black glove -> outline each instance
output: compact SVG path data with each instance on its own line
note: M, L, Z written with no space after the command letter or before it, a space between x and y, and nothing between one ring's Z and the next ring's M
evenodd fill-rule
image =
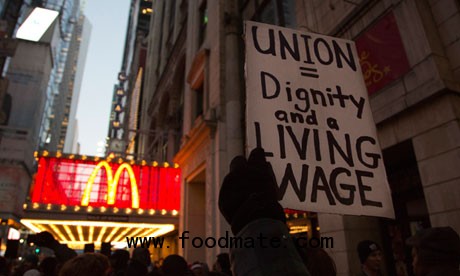
M261 148L256 148L250 154L248 160L242 156L237 156L231 161L229 174L225 177L219 193L219 207L220 211L230 225L234 234L236 234L246 225L252 221L261 218L269 218L279 220L285 223L285 216L283 208L278 202L278 188L276 184L276 180L271 165L265 160L265 151Z

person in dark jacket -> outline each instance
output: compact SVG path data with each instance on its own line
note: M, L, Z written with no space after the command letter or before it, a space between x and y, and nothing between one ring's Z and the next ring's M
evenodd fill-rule
M232 276L230 260L229 254L227 253L221 253L217 255L217 259L214 265L214 268L215 272L219 272L226 275L231 276Z
M337 276L336 266L334 261L324 249L320 248L309 248L303 251L303 255L301 255L303 258L307 268L311 275L312 276Z
M132 257L127 267L125 276L141 276L146 275L149 271L149 267L151 267L150 253L148 249L139 247L135 249L134 249Z
M254 276L288 275L292 276L309 275L308 271L298 253L287 227L283 208L278 201L278 189L272 168L265 158L265 151L261 148L257 148L252 151L247 159L242 156L235 157L230 163L230 171L225 177L220 190L218 203L220 212L230 225L236 240L245 241L241 246L232 247L230 253L233 274L239 276L249 275Z
M113 252L109 258L110 263L112 268L112 276L124 276L125 273L128 266L129 258L130 260L129 252L125 250L119 249Z
M457 232L450 227L435 227L422 230L407 240L406 243L412 247L412 256L413 260L412 265L415 276L460 276L459 266L460 264L460 238Z
M36 245L40 246L41 247L46 247L52 249L60 265L73 258L77 256L77 253L73 250L68 247L64 244L60 244L52 235L52 234L46 231L45 231L38 233L36 236Z
M358 276L377 276L382 275L381 270L383 261L381 249L379 245L375 242L370 240L363 240L358 244L357 249L358 254L361 264L362 272Z

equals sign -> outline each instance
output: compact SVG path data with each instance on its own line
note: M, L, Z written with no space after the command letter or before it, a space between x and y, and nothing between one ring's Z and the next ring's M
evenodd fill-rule
M317 69L313 68L301 67L299 67L302 76L310 77L315 78L319 78L319 75L317 73Z

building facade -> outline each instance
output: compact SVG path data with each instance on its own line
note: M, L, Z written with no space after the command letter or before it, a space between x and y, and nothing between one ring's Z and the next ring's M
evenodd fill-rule
M40 1L36 3L24 3L28 6L36 6L51 10L59 11L60 16L57 21L59 32L59 38L53 46L52 50L54 63L47 90L47 98L40 128L40 132L39 149L50 149L54 150L60 143L61 135L61 123L64 118L60 115L66 112L61 112L65 105L59 105L59 95L62 95L63 101L66 101L67 87L61 94L61 84L66 76L70 76L74 73L66 71L66 65L73 34L75 26L78 21L80 13L80 2L77 0L68 1L58 0L49 0L45 1ZM51 145L51 141L55 141L54 146ZM56 108L57 112L58 118L56 118ZM53 137L53 133L57 137Z
M8 106L8 124L1 127L0 144L0 198L2 202L0 209L0 214L4 220L8 221L7 225L2 225L2 242L1 249L3 251L10 228L19 229L19 221L23 214L22 205L26 198L28 189L31 181L34 168L34 151L37 145L41 115L44 111L47 85L52 67L52 61L50 44L25 41L20 41L17 48L15 57L10 64L7 76L9 83L7 98Z
M177 1L155 1L148 39L148 47L140 107L141 113L139 130L150 133L137 141L137 154L155 156L157 160L180 163L182 171L180 231L189 231L192 237L222 237L230 228L219 212L217 204L219 189L232 157L245 153L244 111L245 107L243 21L250 20L352 40L356 43L382 150L396 215L394 220L371 217L308 213L301 215L295 212L291 215L310 227L309 234L334 237L334 247L327 250L336 262L339 275L353 275L361 270L355 246L363 239L373 239L382 244L385 257L385 275L412 275L410 254L404 246L404 240L421 228L432 226L450 226L460 233L460 175L456 168L459 161L460 75L460 33L457 28L460 18L460 3L453 0L385 0L331 1L309 0ZM211 248L195 248L189 244L179 250L189 262L202 261L212 264L217 254L227 249Z
M108 131L108 135L107 152L116 154L118 156L126 156L131 158L155 160L148 156L137 156L135 151L136 143L140 136L147 135L138 128L139 108L139 101L142 93L144 76L146 52L146 38L149 33L149 24L152 11L152 1L148 0L146 1L132 0L128 20L122 63L118 77L118 83L114 86L114 90L112 100L112 106Z

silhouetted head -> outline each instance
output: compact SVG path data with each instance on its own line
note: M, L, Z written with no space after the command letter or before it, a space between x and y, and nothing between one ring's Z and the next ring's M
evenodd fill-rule
M104 255L97 253L84 253L65 262L59 273L59 276L105 276L109 275L110 271L110 266L108 258Z
M129 259L129 252L125 250L119 249L113 252L109 258L111 266L112 266L113 270L117 271L126 269Z
M187 263L185 259L181 256L173 254L166 257L163 262L161 269L164 275L171 276L177 276L188 275L189 271Z
M133 252L132 259L136 260L148 266L151 264L150 253L148 249L146 248L139 247L135 248Z

